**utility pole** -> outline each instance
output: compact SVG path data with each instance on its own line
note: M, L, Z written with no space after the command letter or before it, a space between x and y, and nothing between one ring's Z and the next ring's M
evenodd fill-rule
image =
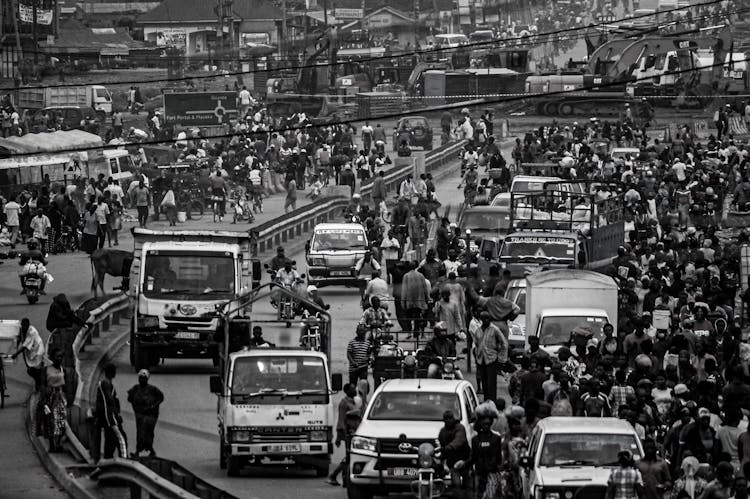
M13 23L15 33L16 45L17 56L19 59L17 63L20 64L20 60L22 49L19 28L19 21L20 11L17 4L16 0L10 0L11 16Z
M37 12L37 0L32 0L32 10L33 14L32 25L32 32L34 51L34 63L37 64L38 62L39 47L38 42Z
M282 36L280 46L280 50L283 62L285 59L287 42L286 44L287 30L287 9L286 0L281 0L282 18Z

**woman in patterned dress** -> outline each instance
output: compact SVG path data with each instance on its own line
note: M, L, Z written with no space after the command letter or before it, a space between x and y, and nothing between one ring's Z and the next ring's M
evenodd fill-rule
M49 452L58 452L61 450L60 441L65 432L66 418L67 414L66 407L67 405L64 390L65 380L62 366L63 354L61 350L57 349L50 353L50 358L53 364L46 367L45 374L46 384L42 401L44 414L44 423L45 435L48 439L50 443Z

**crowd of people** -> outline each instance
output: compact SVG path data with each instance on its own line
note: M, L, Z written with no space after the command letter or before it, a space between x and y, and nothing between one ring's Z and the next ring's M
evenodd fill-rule
M745 230L722 226L723 215L744 217L750 197L747 146L727 134L700 138L686 125L666 143L647 129L636 127L627 116L619 122L591 121L564 125L553 122L518 139L512 151L513 173L540 174L527 165L547 161L560 178L593 182L597 199L623 197L625 240L604 272L618 283L618 322L593 333L589 327L573 330L568 345L552 356L531 336L524 352L512 352L508 342L509 322L521 311L504 297L511 275L496 265L482 276L475 265L467 265L465 239L443 219L431 235L426 230L435 213L403 200L393 212L394 221L372 249L383 268L366 267L371 273L361 325L347 349L351 385L367 377L367 365L374 346L366 334L378 320L387 320L378 309L388 306L404 332L437 329L435 351L455 354L459 340L468 333L474 346L471 354L477 368L477 386L486 401L476 425L480 433L489 423L499 435L488 444L500 459L488 468L472 460L467 461L501 497L518 497L518 456L536 423L547 416L615 417L629 421L643 442L644 455L623 454L609 484L614 497L685 498L697 499L747 497L750 454L750 348L745 340L743 311L750 301L746 283L741 282L740 247L750 241ZM488 142L467 146L479 158L486 157ZM498 397L498 378L507 383L508 397ZM617 146L632 146L638 151L610 154ZM477 129L477 121L467 115L464 130ZM400 227L409 227L402 241L395 237ZM421 256L402 250L421 246ZM488 472L498 472L497 480L486 480Z

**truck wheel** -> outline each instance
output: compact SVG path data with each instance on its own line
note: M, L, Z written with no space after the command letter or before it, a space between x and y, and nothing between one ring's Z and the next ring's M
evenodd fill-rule
M95 112L97 113L96 114L98 121L102 123L106 122L106 118L107 116L106 112L102 111L103 110L99 110Z
M140 347L136 344L130 346L134 349L133 355L134 359L134 367L136 372L142 369L147 369L151 366L151 362L153 358L152 354L144 349Z
M134 328L135 327L134 323L134 319L130 319L130 324L129 349L129 361L131 366L135 367L135 342L136 344Z
M242 467L239 458L230 456L227 456L226 461L227 476L231 477L235 477L239 476Z
M324 478L328 476L329 472L329 466L327 463L326 465L320 466L315 468L315 473L317 478ZM344 473L345 473L349 472L346 469Z
M349 483L347 486L347 499L373 499L374 495L372 490L368 488L356 485Z

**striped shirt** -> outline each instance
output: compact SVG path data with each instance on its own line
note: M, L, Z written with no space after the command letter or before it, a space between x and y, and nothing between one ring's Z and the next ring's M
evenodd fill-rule
M355 338L350 341L347 347L347 358L349 362L349 371L353 372L367 363L369 359L370 343L366 340L359 340Z
M475 344L475 355L478 364L483 364L488 365L498 361L504 364L508 359L508 344L506 338L494 324L490 324L486 329L480 327L473 333L473 340Z

